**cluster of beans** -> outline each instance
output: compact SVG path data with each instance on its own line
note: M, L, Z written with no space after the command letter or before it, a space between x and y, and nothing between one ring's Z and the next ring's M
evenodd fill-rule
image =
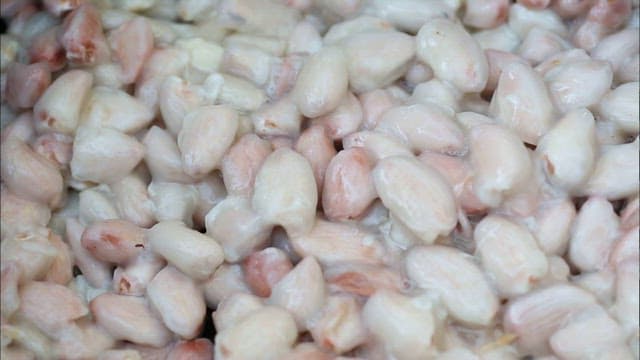
M1 0L3 26L0 54L1 122L1 359L315 360L336 359L536 360L639 359L639 0Z

